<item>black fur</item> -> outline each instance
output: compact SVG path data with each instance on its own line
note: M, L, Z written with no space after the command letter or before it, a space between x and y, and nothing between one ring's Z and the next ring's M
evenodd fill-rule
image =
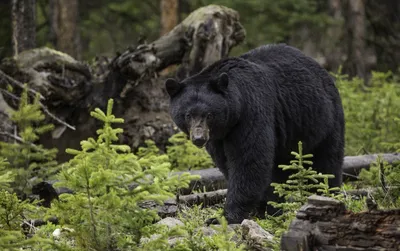
M239 223L255 211L259 217L264 216L268 200L278 200L269 183L274 182L284 182L289 175L277 168L277 164L288 164L293 157L289 152L297 150L297 142L302 140L304 153L313 153L313 168L319 172L333 174L337 177L330 180L330 186L340 186L342 181L342 166L344 154L344 116L340 96L332 78L327 71L297 49L283 44L258 47L239 57L234 57L221 60L211 65L196 75L186 79L180 83L169 80L167 89L171 96L170 112L174 121L181 130L188 134L193 119L205 119L209 129L209 138L206 147L216 165L223 173L228 181L228 190L225 215L229 223ZM268 213L272 213L274 209L267 207Z

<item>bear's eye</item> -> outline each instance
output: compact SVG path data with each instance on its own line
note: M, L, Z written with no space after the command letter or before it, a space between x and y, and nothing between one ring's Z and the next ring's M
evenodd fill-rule
M213 115L210 113L207 114L207 119L209 120L213 118Z
M190 120L191 118L191 116L188 112L185 116L186 121L187 120Z

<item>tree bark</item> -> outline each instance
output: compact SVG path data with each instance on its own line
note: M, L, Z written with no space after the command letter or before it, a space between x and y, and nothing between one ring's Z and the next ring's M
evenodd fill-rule
M281 243L281 250L288 251L313 250L343 250L354 251L383 250L392 251L399 250L400 246L400 210L375 211L377 210L355 213L346 211L344 204L336 200L329 198L314 195L309 197L308 204L304 205L298 212L294 221L290 224L289 231L282 236Z
M366 50L366 21L365 4L365 0L347 0L347 16L346 20L348 40L348 63L347 61L350 76L357 76L361 78L366 82L367 79L366 66L364 58Z
M161 0L160 3L161 16L160 21L161 21L160 26L161 27L160 36L164 35L173 29L178 23L178 0Z
M54 44L57 50L61 51L79 60L81 59L81 55L80 36L78 25L78 0L50 0L50 19L50 39Z
M326 32L327 33L323 39L326 48L325 52L326 60L326 66L327 70L331 71L336 73L338 70L342 62L343 50L343 26L341 21L343 20L342 0L329 0L329 13L332 18L334 22L328 28Z
M36 0L12 0L12 8L11 12L12 22L12 41L13 55L17 55L22 51L34 48L36 45Z

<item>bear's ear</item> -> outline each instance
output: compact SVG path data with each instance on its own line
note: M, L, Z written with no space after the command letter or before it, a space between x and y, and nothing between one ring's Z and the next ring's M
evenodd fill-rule
M221 91L223 91L227 89L229 81L229 77L227 73L223 72L218 76L219 77L211 81L210 82L211 86L216 90Z
M176 95L183 87L183 85L174 79L170 78L168 78L165 83L165 86L168 93L170 97L172 97Z

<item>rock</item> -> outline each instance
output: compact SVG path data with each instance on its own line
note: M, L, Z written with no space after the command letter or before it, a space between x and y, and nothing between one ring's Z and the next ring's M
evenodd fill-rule
M202 227L197 230L202 231L204 236L212 236L216 234L217 232L216 230L211 227Z
M170 217L166 217L168 218L165 218L156 223L157 224L159 224L167 226L169 229L177 226L184 226L184 225L180 220Z
M245 219L241 224L241 226L243 237L248 243L248 245L250 245L252 250L273 250L265 247L267 243L271 243L273 242L273 238L274 236L263 229L254 221Z

